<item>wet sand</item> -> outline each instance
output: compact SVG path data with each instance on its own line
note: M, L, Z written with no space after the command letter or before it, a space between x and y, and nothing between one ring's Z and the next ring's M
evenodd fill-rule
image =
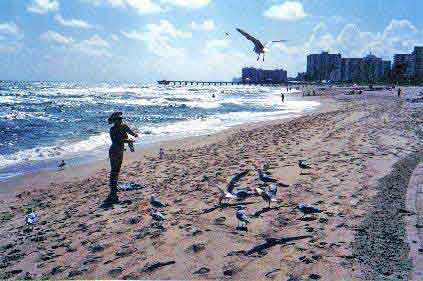
M107 170L104 162L92 172L88 172L75 179L56 176L55 184L45 185L52 174L45 175L43 180L26 179L15 183L16 188L33 187L28 191L1 196L2 213L0 245L0 268L6 278L91 279L203 279L270 280L365 280L370 275L367 264L378 260L364 258L375 244L368 244L364 252L357 251L357 242L371 212L383 211L386 206L374 204L380 196L382 179L395 171L394 164L422 151L421 137L418 130L422 130L422 108L413 108L387 91L366 93L360 96L345 96L343 90L329 90L320 99L328 104L318 112L294 119L243 126L208 137L194 138L165 146L165 158L159 160L156 147L132 156L123 167L121 180L139 183L145 188L139 190L120 192L122 203L109 210L102 210L99 206L107 193ZM236 183L236 188L244 187L252 190L268 186L260 181L254 167L264 165L269 175L291 186L278 188L277 199L270 209L259 195L218 207L218 185L224 187L236 173L250 171ZM150 194L156 194L160 200L168 204L162 211L167 218L161 225L151 221L149 200ZM41 219L30 233L24 231L24 209L32 205ZM248 231L236 229L236 204L244 206L249 218ZM302 202L321 208L321 213L303 216L295 207ZM405 195L394 194L391 208L405 207ZM306 159L313 167L306 173L301 173L297 163L299 159ZM394 278L410 270L408 262L388 274ZM372 276L387 278L387 272L375 270ZM403 259L408 259L407 249L401 252ZM404 231L405 223L399 221L400 231ZM384 219L372 217L383 225Z

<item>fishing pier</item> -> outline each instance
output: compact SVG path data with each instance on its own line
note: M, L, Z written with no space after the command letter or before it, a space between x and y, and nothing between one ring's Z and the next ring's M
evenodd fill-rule
M160 80L156 82L160 85L175 85L179 86L198 85L212 85L216 86L231 85L263 85L278 86L292 84L288 82L283 82L263 81L259 82L243 81L234 82L226 81L200 81L178 80Z

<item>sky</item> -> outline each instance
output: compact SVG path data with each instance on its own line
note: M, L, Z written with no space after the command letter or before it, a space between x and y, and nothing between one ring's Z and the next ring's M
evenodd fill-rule
M410 53L415 45L423 45L423 19L418 11L423 11L423 1L419 0L191 0L0 0L0 80L110 82L141 82L148 83L163 79L210 80L230 80L241 75L242 67L250 66L268 69L281 68L287 70L289 77L306 70L306 55L325 51L340 53L345 57L362 57L371 52L377 56L392 60L393 53ZM285 39L286 43L272 44L264 62L257 62L252 44L236 31L237 27L245 30L264 42Z

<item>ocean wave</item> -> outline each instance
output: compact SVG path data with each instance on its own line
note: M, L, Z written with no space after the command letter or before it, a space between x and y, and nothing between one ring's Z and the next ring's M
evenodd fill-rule
M108 133L101 133L101 134L89 137L88 139L79 141L74 143L70 143L66 144L65 141L58 142L56 145L43 147L38 147L30 149L23 150L13 154L9 155L0 155L0 168L4 168L8 166L15 165L19 164L23 162L47 160L67 158L81 153L88 152L101 148L105 148L111 143Z

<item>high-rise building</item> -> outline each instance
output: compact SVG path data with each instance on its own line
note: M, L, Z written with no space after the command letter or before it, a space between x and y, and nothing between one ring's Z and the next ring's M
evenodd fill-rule
M287 80L287 71L281 69L269 70L259 69L251 67L247 67L242 69L242 81L244 82L259 83L263 83L268 82L275 83L286 82Z
M313 80L341 81L341 54L330 54L327 52L323 52L320 54L311 54L307 56L307 75L308 79Z
M298 81L302 81L306 80L306 72L298 72L296 79Z
M421 79L423 78L423 46L416 46L414 49L413 53L412 53L414 61L414 74L416 78Z
M342 61L341 73L342 73L341 77L342 81L348 81L359 82L361 79L361 67L363 59L361 58L343 58Z
M395 71L399 69L401 69L402 73L402 78L408 79L414 76L415 74L415 66L414 55L412 54L395 54L394 57L394 61L392 69Z
M361 77L361 81L366 81L370 83L374 82L379 81L383 78L384 75L384 71L383 62L381 58L379 58L372 54L368 55L362 59L360 75Z
M387 60L384 60L382 61L383 65L383 78L385 79L389 79L391 72L391 61Z

